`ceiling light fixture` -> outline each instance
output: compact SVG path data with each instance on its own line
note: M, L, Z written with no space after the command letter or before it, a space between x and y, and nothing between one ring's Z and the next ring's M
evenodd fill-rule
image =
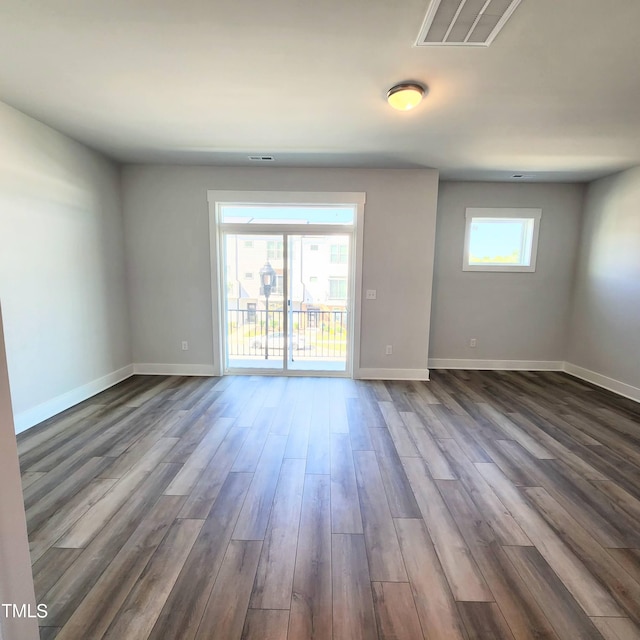
M417 83L409 82L394 85L387 93L387 100L391 107L397 110L404 111L410 110L416 107L421 101L425 93L425 88Z

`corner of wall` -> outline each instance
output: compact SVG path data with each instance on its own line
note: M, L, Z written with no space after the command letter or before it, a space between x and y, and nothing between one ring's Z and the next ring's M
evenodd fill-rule
M570 360L573 344L573 335L572 328L575 322L576 304L576 290L578 279L579 271L584 249L583 237L585 225L585 218L588 199L589 188L592 183L583 183L580 210L580 219L577 232L579 241L576 253L574 257L571 279L571 294L569 302L569 311L567 315L567 322L565 328L564 352L563 357L565 364Z

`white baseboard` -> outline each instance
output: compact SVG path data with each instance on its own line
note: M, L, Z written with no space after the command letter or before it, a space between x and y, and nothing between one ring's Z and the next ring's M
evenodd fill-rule
M485 370L541 371L562 371L568 374L591 383L627 398L640 402L640 388L633 386L576 365L563 361L535 361L513 360L488 360L466 359L447 359L431 358L429 362L429 369L452 369Z
M120 369L67 392L31 408L16 414L14 418L15 429L16 433L20 433L61 412L128 378L135 373L133 365L128 365Z
M354 373L354 377L358 379L369 380L408 380L429 381L429 369L403 369L381 368L361 368Z
M562 361L539 361L517 360L491 360L469 359L444 359L434 358L429 360L429 369L457 369L480 370L549 371L563 371L565 363Z
M217 375L214 365L204 364L181 364L137 363L132 365L134 374L151 375L165 375L188 376L213 376Z
M569 374L625 397L640 403L640 388L633 386L571 363L565 362L564 371Z
M201 376L217 376L214 365L130 364L109 374L17 414L14 416L15 430L19 433L95 395L135 374L156 375ZM437 359L429 359L429 368L434 369L507 370L540 371L563 371L573 376L640 403L640 388L619 381L571 363L558 361L483 360L463 359ZM354 378L366 380L414 380L425 381L429 380L429 369L361 368L355 372Z

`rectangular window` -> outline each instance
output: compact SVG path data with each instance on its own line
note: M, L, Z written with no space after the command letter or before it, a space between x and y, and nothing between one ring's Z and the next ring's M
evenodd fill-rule
M253 241L245 241L244 243L244 247L247 248L253 248Z
M346 278L329 278L329 298L335 300L345 300L347 297L347 282Z
M283 294L284 286L284 279L283 275L277 275L276 278L276 284L271 293L275 295L281 295Z
M542 213L541 209L501 209L467 208L466 213L463 271L474 271L535 272L539 226Z
M353 225L355 221L355 205L298 205L276 204L220 204L220 221L223 223L264 224Z
M346 264L348 255L348 249L347 245L331 245L330 252L330 262L334 264Z
M252 280L253 278L253 273L251 272L246 272L244 276L246 280Z
M267 259L272 260L283 259L283 250L284 246L282 241L267 241Z

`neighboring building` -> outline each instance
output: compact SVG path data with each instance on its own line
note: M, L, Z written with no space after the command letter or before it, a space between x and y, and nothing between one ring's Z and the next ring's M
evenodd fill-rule
M331 320L337 322L346 321L346 313L349 290L349 238L345 236L293 236L290 245L290 299L293 312L306 312L295 319L300 325L313 326L317 321L318 312L338 312L340 316ZM227 309L236 317L232 319L240 324L256 321L256 313L266 309L265 298L261 290L260 271L267 261L277 273L277 284L270 296L269 309L277 314L282 311L285 299L283 270L284 250L283 242L264 236L253 236L229 235L226 244L226 263Z

